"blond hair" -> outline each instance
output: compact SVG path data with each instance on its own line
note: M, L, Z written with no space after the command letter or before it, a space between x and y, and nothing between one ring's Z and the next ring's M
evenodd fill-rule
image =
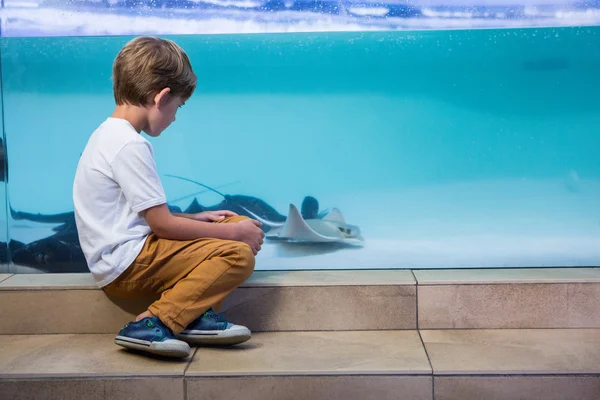
M195 89L197 78L193 71L188 57L184 50L171 40L153 37L143 36L129 41L120 51L114 61L112 74L114 98L117 105L128 104L138 106L145 106L149 104L155 94L166 88L170 88L171 96L179 96L186 100L191 96Z

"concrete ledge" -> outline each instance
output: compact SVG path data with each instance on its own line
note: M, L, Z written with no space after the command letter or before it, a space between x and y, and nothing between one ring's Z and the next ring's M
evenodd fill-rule
M250 279L228 297L221 311L234 322L246 325L254 332L287 331L302 331L434 329L587 328L600 328L600 268L520 269L413 270L256 271ZM113 333L147 307L154 299L127 300L107 297L88 274L18 274L0 276L0 317L4 323L0 325L0 334L82 333Z
M534 328L600 328L600 283L563 283L559 284L529 283L493 284L418 285L418 326L422 329L461 329Z
M244 284L228 297L221 311L234 322L245 325L255 332L274 331L401 329L416 329L416 282L411 272L404 270L390 271L258 271ZM98 288L89 274L36 274L32 275L16 274L0 283L0 319L7 322L0 325L0 334L100 333L115 333L127 322L145 309L154 299L127 300L109 297Z
M0 334L43 334L66 333L116 333L122 326L144 310L150 304L151 300L134 300L121 301L107 297L103 291L95 289L87 290L77 289L73 290L52 290L18 291L12 290L0 291L0 318L3 322L0 326Z
M596 307L600 300L600 268L524 268L518 269L413 270L418 283L418 325L420 329L501 329L524 328L600 328L600 307Z

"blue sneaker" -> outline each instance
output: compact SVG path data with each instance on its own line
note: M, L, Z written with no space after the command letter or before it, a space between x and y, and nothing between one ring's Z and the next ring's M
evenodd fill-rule
M122 328L114 340L115 344L128 348L144 351L163 356L183 358L187 357L190 353L190 348L187 343L176 339L172 331L166 326L156 317L147 317L137 322L130 322Z
M211 308L201 316L189 324L186 329L176 336L178 338L191 344L214 345L235 345L246 341L251 338L251 331L246 327L229 323L225 317L215 312Z

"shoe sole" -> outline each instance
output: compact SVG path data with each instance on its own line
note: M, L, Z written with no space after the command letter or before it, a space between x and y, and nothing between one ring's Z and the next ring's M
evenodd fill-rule
M117 336L114 341L116 344L129 349L139 350L162 356L181 358L189 357L191 350L188 344L179 340L168 339L162 342L152 342L136 339L121 336Z
M234 326L230 328L222 331L214 332L216 331L201 331L195 330L187 331L174 335L179 339L191 344L200 345L234 345L242 343L249 340L251 337L251 332L248 328L241 326Z

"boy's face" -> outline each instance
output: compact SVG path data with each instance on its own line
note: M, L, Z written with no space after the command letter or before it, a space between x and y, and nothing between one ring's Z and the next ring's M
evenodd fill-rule
M183 99L178 96L171 96L168 87L156 95L154 99L154 104L149 107L148 116L148 124L144 130L149 136L158 137L175 119L178 108L182 106L184 103Z

